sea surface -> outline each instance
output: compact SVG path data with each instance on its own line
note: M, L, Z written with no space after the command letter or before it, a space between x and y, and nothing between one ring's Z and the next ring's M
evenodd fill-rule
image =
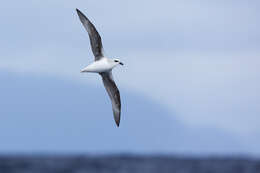
M128 155L106 156L48 156L0 156L0 173L260 173L260 160L253 159L231 158L190 158L186 157L184 158L168 156L136 156Z

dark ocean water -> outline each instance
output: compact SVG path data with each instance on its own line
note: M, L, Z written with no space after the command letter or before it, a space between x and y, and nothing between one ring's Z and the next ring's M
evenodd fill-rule
M161 156L145 157L139 156L129 156L126 155L122 156L101 156L97 157L77 156L27 156L0 156L0 173L87 173L137 173L260 173L260 161L258 160L223 158L180 158Z

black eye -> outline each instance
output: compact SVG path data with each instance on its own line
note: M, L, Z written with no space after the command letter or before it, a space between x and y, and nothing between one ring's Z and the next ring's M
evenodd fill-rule
M118 60L114 60L114 62L120 62Z

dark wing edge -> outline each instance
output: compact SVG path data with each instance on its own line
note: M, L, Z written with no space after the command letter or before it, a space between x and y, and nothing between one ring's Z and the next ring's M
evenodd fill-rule
M113 111L114 119L118 127L119 127L121 114L121 106L120 93L114 81L112 76L112 72L111 71L109 72L100 73L100 74L102 77L103 83L110 98L112 103L112 107Z
M87 31L89 36L91 46L93 54L94 54L95 58L96 61L103 57L104 56L103 51L102 41L100 36L95 27L83 13L78 9L76 9L78 15L80 20L84 27Z

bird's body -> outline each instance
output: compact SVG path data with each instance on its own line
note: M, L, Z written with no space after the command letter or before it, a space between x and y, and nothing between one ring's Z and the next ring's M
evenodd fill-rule
M112 70L117 64L112 61L111 59L104 57L102 57L102 58L98 60L93 62L83 69L82 68L81 72L88 72L97 73L108 72Z
M101 38L95 27L83 13L77 9L76 10L78 15L80 19L80 20L87 31L89 36L91 45L92 51L95 57L95 61L80 71L83 72L88 72L97 73L101 75L103 83L112 103L112 108L116 124L119 126L121 113L121 105L120 94L118 89L113 79L112 73L112 69L118 65L118 64L122 65L124 64L117 59L111 59L104 56L104 53Z

